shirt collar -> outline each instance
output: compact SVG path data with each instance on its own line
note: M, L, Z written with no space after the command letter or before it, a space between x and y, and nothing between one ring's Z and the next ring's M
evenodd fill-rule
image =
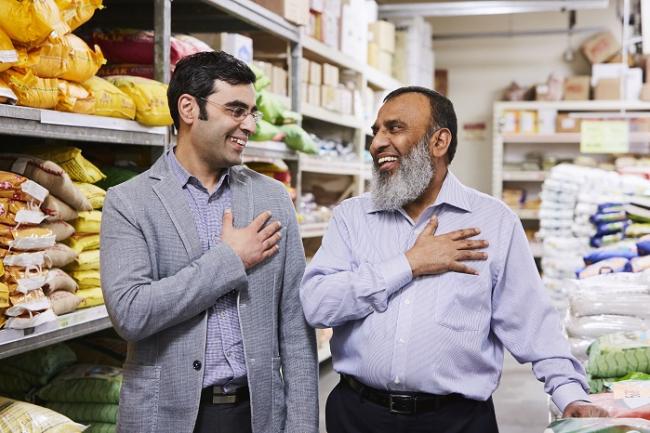
M172 170L180 181L183 188L189 183L191 183L204 188L204 187L199 180L188 172L180 163L175 155L175 147L168 151L167 157ZM228 168L222 174L218 182L215 192L220 190L220 189L224 184L229 185L230 169Z
M448 171L440 191L434 203L426 208L427 209L445 204L449 205L467 212L471 212L472 210L465 187L454 174ZM372 213L381 212L382 210L375 207L374 202L366 213Z

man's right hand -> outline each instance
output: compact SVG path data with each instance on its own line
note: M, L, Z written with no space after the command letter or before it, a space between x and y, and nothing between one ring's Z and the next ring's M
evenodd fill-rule
M281 223L278 221L273 222L264 227L271 216L271 212L267 211L259 215L245 228L237 229L233 227L233 218L231 210L227 209L224 213L223 218L223 225L221 238L223 242L230 246L241 259L246 269L249 269L266 259L276 254L279 250L278 243L281 237L280 233Z
M416 241L414 246L405 253L411 267L414 278L424 275L434 275L450 271L478 275L477 271L461 262L468 261L481 261L487 259L487 253L473 250L488 248L488 242L483 240L475 240L467 239L479 235L481 230L475 228L459 230L438 236L434 236L438 225L438 219L434 216L430 220L425 228Z

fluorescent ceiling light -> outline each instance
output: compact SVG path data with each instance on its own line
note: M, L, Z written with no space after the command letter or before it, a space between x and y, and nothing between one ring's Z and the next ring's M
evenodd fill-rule
M593 9L603 9L608 7L609 0L540 0L534 1L520 0L518 1L463 1L457 2L385 4L379 6L379 14L381 18L411 17L416 16L431 17L454 16L489 15L522 13Z

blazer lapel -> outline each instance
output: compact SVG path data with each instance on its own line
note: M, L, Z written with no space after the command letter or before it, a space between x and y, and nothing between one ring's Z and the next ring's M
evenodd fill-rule
M185 196L179 181L169 169L163 155L155 165L152 171L151 177L160 180L152 186L154 191L161 201L181 239L184 246L192 261L202 255L202 249L193 219L191 211L186 201Z
M231 178L230 187L232 191L232 208L234 223L235 227L242 228L250 224L254 217L254 203L252 191L252 183L249 176L245 173L243 167L232 167L230 171Z

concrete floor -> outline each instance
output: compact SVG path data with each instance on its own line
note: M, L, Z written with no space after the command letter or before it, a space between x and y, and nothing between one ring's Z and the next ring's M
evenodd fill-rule
M536 380L529 365L521 366L508 354L504 363L504 369L500 386L494 396L494 400L500 433L542 433L548 422L547 397L543 390L543 385ZM325 433L324 411L326 399L329 393L338 382L338 374L332 370L331 361L321 363L320 386L320 432Z

